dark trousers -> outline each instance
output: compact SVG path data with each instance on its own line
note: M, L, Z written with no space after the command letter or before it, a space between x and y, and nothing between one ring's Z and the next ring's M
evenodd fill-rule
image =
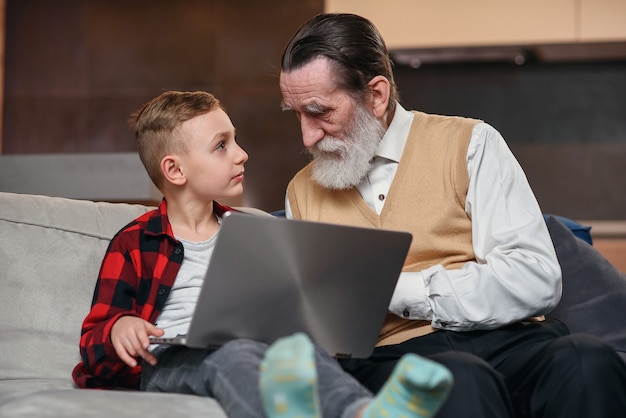
M570 334L562 323L553 321L519 323L493 330L464 332L440 331L399 344L376 348L372 356L366 359L349 359L341 361L342 367L375 393L380 389L402 355L410 351L446 365L454 375L455 383L448 400L436 416L440 418L522 417L545 418L591 418L626 417L626 365L610 346L590 335Z

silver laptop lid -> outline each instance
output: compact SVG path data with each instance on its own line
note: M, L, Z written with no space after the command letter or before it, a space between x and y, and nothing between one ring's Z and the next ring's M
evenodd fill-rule
M236 213L224 217L187 338L187 345L191 347L219 346L234 338L246 338L270 344L279 338L299 331L304 332L332 355L366 357L371 354L386 316L388 306L411 241L410 233L375 229L370 229Z

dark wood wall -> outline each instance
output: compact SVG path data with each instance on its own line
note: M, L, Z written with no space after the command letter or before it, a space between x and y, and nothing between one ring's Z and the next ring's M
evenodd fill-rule
M129 114L149 99L168 89L212 91L223 101L238 131L238 139L249 155L244 203L270 211L282 208L286 184L293 174L308 161L301 151L300 130L294 117L279 111L280 96L277 77L280 54L290 35L308 18L323 11L324 0L61 0L6 0L6 58L3 137L2 152L6 154L134 152L134 143L126 124ZM484 119L500 130L523 166L544 211L579 219L626 219L626 63L608 63L508 66L496 65L423 67L417 70L396 66L396 76L405 107L436 113L456 114Z
M280 55L288 39L306 19L323 11L323 0L290 1L286 0L249 1L245 0L6 0L6 78L4 103L3 154L135 152L133 139L126 125L129 114L146 101L166 90L205 90L213 93L222 100L238 131L238 140L251 156L247 169L245 203L269 210L282 209L286 184L293 174L306 163L295 118L280 112L280 94L277 78Z

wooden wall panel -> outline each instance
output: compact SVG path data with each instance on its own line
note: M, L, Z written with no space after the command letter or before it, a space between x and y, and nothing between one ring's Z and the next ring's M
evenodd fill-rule
M243 202L270 210L282 209L286 183L307 160L302 154L297 122L279 111L280 95L277 76L280 55L288 39L305 20L323 10L323 0L294 1L270 0L261 2L218 0L67 0L56 2L45 0L6 0L7 26L4 140L3 153L10 154L131 152L136 148L126 124L129 114L147 100L166 90L205 90L216 94L224 103L238 131L238 138L250 155L247 185Z
M0 0L0 154L2 154L3 136L2 138L3 116L3 109L4 83L4 77L5 47L5 42L6 22L5 17L6 13L6 0Z
M130 113L147 100L167 89L193 90L200 89L214 92L224 103L238 131L238 140L251 156L247 166L246 190L241 203L269 210L282 209L286 183L306 163L296 119L279 111L278 69L280 54L288 39L303 22L324 8L323 0L254 2L243 0L63 0L6 0L6 62L2 152L9 154L134 152L134 144L125 122ZM626 174L625 62L607 63L528 64L520 67L497 64L424 66L419 69L395 66L400 93L406 107L435 113L454 114L482 118L500 129L523 165L544 209L553 213L582 219L625 219L626 196L623 179Z

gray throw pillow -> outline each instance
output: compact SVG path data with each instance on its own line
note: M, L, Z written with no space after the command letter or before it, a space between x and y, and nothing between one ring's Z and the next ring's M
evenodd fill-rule
M566 324L572 333L586 333L600 337L614 348L626 362L626 274L619 271L595 248L577 237L562 223L550 215L546 220L562 271L563 279L563 290L561 302L547 317L558 319Z

